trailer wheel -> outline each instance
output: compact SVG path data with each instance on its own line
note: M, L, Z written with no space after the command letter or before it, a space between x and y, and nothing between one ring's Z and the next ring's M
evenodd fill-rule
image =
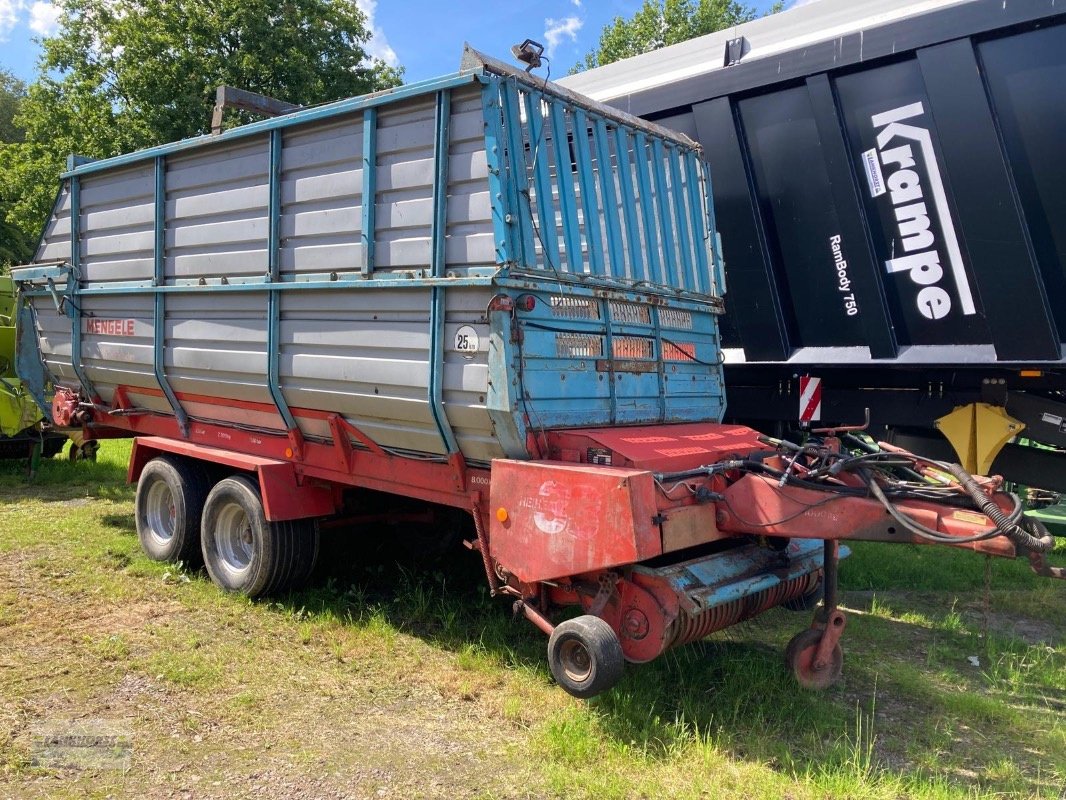
M310 576L318 550L318 530L314 520L301 520L278 522L267 522L258 487L253 479L243 475L224 478L211 491L205 503L201 533L202 551L205 565L212 581L222 589L252 597L281 592L305 581Z
M206 475L197 464L171 456L159 456L148 462L142 471L137 485L135 505L135 522L142 550L151 559L156 561L198 564L200 556L200 521L209 486Z
M562 623L555 628L548 642L548 660L551 671L557 683L570 694L579 698L590 698L610 689L622 678L624 664L624 657L619 639L609 624L600 618L590 615L584 615Z
M838 681L842 673L843 654L839 643L835 645L830 655L829 663L822 669L816 669L813 662L823 631L809 627L792 638L786 647L785 660L801 687L812 690L824 690Z

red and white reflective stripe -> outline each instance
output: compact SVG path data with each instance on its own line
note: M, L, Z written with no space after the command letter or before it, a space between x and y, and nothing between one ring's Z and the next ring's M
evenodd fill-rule
M799 418L801 422L819 421L821 417L821 378L806 376L800 376L799 381L800 389L799 412Z

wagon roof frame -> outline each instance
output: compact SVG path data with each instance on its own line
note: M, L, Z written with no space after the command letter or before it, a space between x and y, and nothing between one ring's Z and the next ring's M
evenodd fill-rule
M237 127L217 134L205 134L95 161L72 155L68 160L68 169L59 175L62 180L149 161L155 158L249 137L314 121L331 118L367 109L391 104L406 99L464 86L501 79L511 79L521 82L541 93L614 122L640 131L686 150L701 151L700 145L686 135L631 115L614 107L597 102L547 80L539 80L525 72L465 45L460 71L454 73L372 93L299 110L291 113Z

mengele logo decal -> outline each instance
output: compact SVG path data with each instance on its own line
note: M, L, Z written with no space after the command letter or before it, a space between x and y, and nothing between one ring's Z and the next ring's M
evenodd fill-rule
M889 274L904 274L919 287L915 299L918 310L927 319L938 320L948 316L956 299L963 315L975 314L976 310L939 167L934 154L930 132L927 128L905 122L925 114L923 103L918 102L873 115L871 121L877 133L875 149L862 153L862 160L872 197L887 196L891 203L896 229L892 249L893 256L884 263ZM954 299L943 284L946 266L957 291ZM948 263L942 263L937 234L941 237ZM939 232L932 222L931 211L939 223ZM920 161L916 159L915 147L911 143L917 145ZM901 244L903 255L897 254Z
M135 336L135 321L132 319L109 319L92 317L85 320L85 334L91 334L121 336Z

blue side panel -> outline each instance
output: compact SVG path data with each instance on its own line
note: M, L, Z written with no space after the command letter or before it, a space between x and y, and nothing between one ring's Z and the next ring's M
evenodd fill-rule
M678 236L678 245L681 261L678 267L682 272L683 277L681 285L699 287L699 276L694 272L695 256L693 252L693 242L689 235L688 198L682 179L682 155L677 147L666 147L667 158L669 162L670 194L673 204Z
M605 121L598 118L594 124L593 133L599 178L600 194L603 206L608 211L603 215L607 233L607 249L610 265L610 272L613 277L622 278L626 277L624 251L619 220L615 211L618 207L618 200L613 173L611 169L610 142Z
M572 273L581 273L584 269L584 260L582 252L580 231L577 213L577 202L573 179L564 179L571 174L572 165L568 143L568 133L565 112L561 104L552 102L550 112L554 157L557 177L559 188L559 202L562 220L563 233L566 249L568 271Z
M176 418L182 435L188 438L189 428L188 416L176 396L166 375L165 366L165 294L157 291L153 301L153 364L155 377ZM165 282L165 233L166 185L165 178L166 170L165 157L157 156L155 160L154 189L154 229L153 282L158 286Z
M16 333L16 371L23 383L43 413L46 420L53 423L51 403L47 396L50 380L45 368L39 346L37 331L36 314L27 297L20 297L18 304L18 313Z
M281 353L280 340L281 294L277 289L269 289L267 293L267 329L268 389L287 430L298 433L299 428L283 394L280 384L280 361ZM268 262L268 269L272 285L276 282L279 274L280 223L281 209L281 177L282 129L275 129L270 132L269 149Z
M516 254L524 266L533 267L537 266L533 231L531 206L528 188L524 141L520 110L520 101L517 88L511 81L504 80L499 83L508 156L508 165L512 178L510 186L512 208L517 209L518 222L517 233L520 243Z
M640 238L636 192L633 175L633 169L629 154L633 145L632 136L619 126L615 131L615 147L623 216L625 222L626 240L630 266L630 279L637 281L647 281L651 278L646 271Z
M646 137L640 133L633 135L634 160L636 168L641 219L648 262L648 279L654 283L663 283L662 263L659 252L658 224L654 204L652 184L649 166L649 155Z
M654 138L651 144L652 156L652 172L654 179L664 257L664 272L663 279L668 285L681 286L686 285L679 270L675 245L675 232L671 221L670 196L664 164L664 149L661 141Z
M81 284L80 262L81 258L81 230L80 181L79 177L71 177L70 181L71 225L71 267L66 291L68 300L66 310L71 319L72 332L71 349L71 361L73 369L86 396L95 399L98 395L84 372L82 357L82 314L78 296Z
M431 239L433 244L432 259L432 273L435 278L441 278L445 275L447 216L447 192L449 173L449 154L451 107L451 95L447 89L437 93L435 114L436 134L434 145L434 164L433 209ZM445 285L435 285L431 290L430 331L430 351L428 391L430 409L447 453L457 452L459 448L445 410L443 400L444 340L444 328L446 320Z
M513 313L517 334L512 336L512 374L520 376L520 401L533 429L548 420L547 427L719 420L725 410L715 313L704 304L676 300L652 304L640 295L598 292L581 287L531 289L528 282L514 281L513 294L536 298L531 310L520 308ZM501 286L510 288L512 281L500 280Z
M696 266L699 292L710 293L711 287L710 266L708 256L709 246L707 228L704 217L707 211L702 205L700 191L701 172L696 153L686 153L684 159L684 164L686 179L686 200L690 213L693 241L696 257Z
M508 147L503 127L501 99L496 83L491 81L486 84L482 94L483 112L485 124L485 141L489 188L492 199L492 213L496 260L500 265L513 264L516 257L518 244L515 240L512 195L506 154Z
M363 153L361 202L362 206L361 234L362 248L362 258L361 271L364 277L369 277L375 269L376 188L377 184L376 145L377 112L375 108L369 108L364 111L362 153Z
M601 275L605 273L600 215L598 208L595 179L594 177L587 115L579 109L574 108L571 115L573 130L573 142L580 181L583 226L587 250L586 254L590 273L594 275Z
M539 214L539 220L536 232L542 247L547 268L557 270L561 267L558 235L555 220L556 209L553 199L551 168L551 146L546 136L547 125L543 113L543 103L540 95L530 92L525 94L526 112L529 123L534 179L534 191Z

